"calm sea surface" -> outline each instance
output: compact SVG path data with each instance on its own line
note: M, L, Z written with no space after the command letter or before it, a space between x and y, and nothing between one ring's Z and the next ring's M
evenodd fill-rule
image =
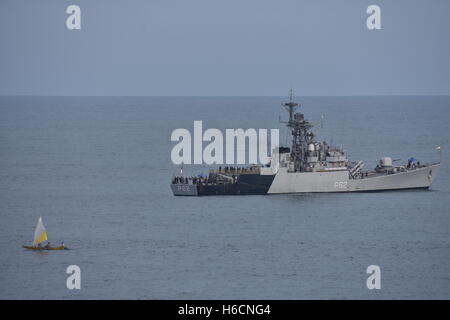
M411 155L423 162L439 160L436 145L443 145L443 163L432 190L376 193L320 194L193 198L172 196L169 185L172 175L180 170L170 161L170 133L177 128L193 129L193 120L203 120L203 128L280 128L278 116L285 114L280 105L286 99L282 97L223 98L219 97L0 97L0 298L5 299L240 299L261 299L354 298L359 299L396 298L450 298L450 201L449 148L450 97L368 97L308 98L300 99L305 116L314 123L318 137L345 146L351 160L364 160L371 169L382 155L406 160ZM51 241L56 244L62 241L73 250L57 252L30 252L20 247L31 242L38 217L43 217ZM66 267L73 264L81 267L81 290L66 289ZM373 264L381 266L382 290L368 290L366 268ZM193 173L206 172L204 167L192 166L185 170ZM320 124L322 113L324 117L323 129Z

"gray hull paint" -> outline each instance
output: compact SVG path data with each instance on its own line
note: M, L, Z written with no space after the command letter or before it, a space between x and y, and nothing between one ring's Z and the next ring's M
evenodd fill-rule
M197 196L198 194L198 190L196 185L190 184L171 184L171 188L174 195L191 196Z
M292 173L288 172L286 168L280 168L268 192L269 194L290 193L305 193L328 192L344 192L367 191L376 191L404 189L430 188L439 168L440 164L427 165L428 166L404 172L361 179L350 179L348 171L320 172L296 172Z

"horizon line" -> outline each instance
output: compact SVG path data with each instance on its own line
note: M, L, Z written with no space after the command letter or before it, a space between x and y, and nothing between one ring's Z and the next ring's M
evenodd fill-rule
M289 95L62 95L58 94L54 95L50 94L0 94L0 97L164 97L171 98L198 97L211 97L230 98L243 97L241 98L262 97L285 97ZM346 95L292 95L295 97L421 97L440 96L445 97L450 96L450 93L446 94L384 94L374 95L368 94Z

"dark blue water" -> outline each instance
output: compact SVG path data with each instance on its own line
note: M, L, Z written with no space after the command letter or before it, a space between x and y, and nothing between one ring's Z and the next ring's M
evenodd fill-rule
M280 97L216 98L100 97L0 97L0 299L99 298L158 299L248 298L257 299L354 298L450 298L450 187L448 157L449 139L450 97L370 97L308 98L300 99L307 118L318 125L315 129L320 139L332 140L334 144L343 144L352 160L365 160L367 168L373 167L381 156L406 159L412 155L423 162L438 160L437 145L443 145L443 164L431 191L408 191L359 194L322 194L189 198L172 196L169 185L172 175L180 170L170 162L171 130L183 127L192 130L193 120L203 120L203 128L279 128L278 115L285 115L280 105L285 99ZM39 216L43 217L50 238L55 244L62 240L74 250L59 252L32 252L22 249L21 245L31 243L35 225ZM382 290L367 290L365 269L372 264L381 266ZM66 289L66 267L72 264L80 265L82 290ZM205 171L203 167L186 167L187 172ZM319 127L322 113L325 117L324 128Z

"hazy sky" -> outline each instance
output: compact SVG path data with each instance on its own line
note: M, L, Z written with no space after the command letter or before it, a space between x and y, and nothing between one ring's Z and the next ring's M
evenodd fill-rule
M202 0L0 0L0 95L269 95L284 96L292 86L297 95L381 95L450 94L450 0ZM66 29L66 7L71 4L80 5L82 13L82 30L71 30ZM369 31L366 26L366 9L371 3L381 6L382 30Z

